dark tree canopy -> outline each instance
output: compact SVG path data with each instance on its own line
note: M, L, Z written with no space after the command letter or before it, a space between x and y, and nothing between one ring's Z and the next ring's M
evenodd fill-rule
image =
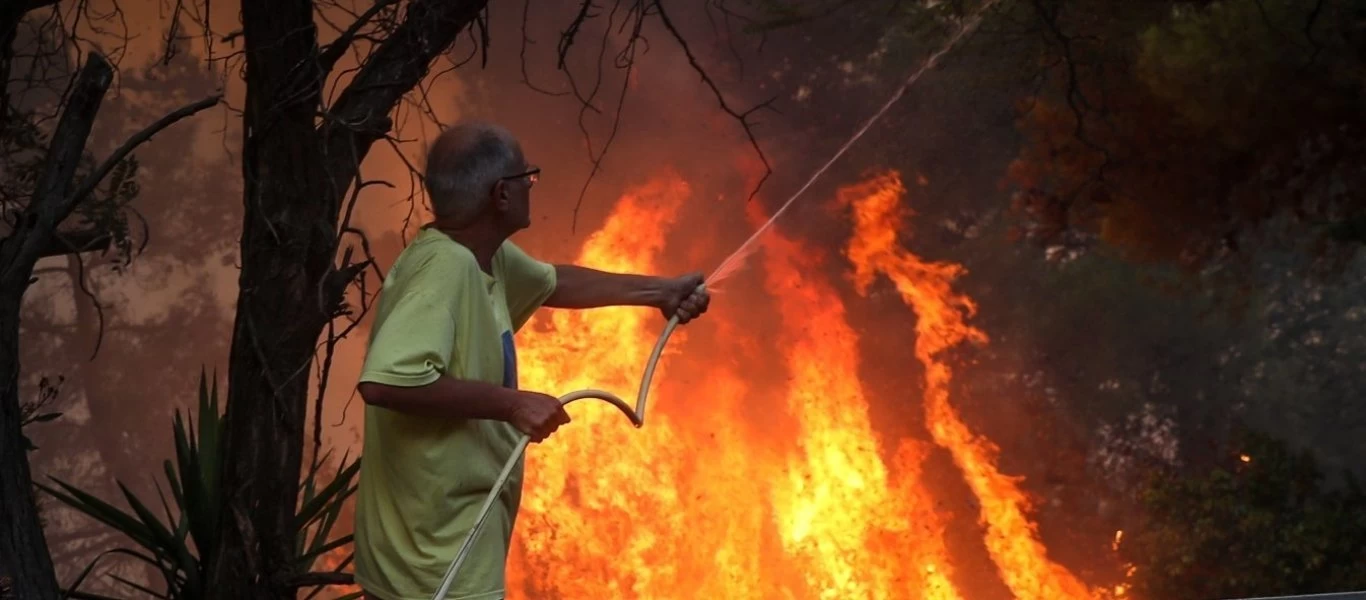
M1249 244L1341 239L1363 209L1361 195L1348 192L1363 185L1362 136L1366 115L1361 110L1365 4L1354 0L1272 0L1263 2L1177 3L1147 19L1117 19L1106 2L1055 2L1040 10L1058 37L1053 51L1040 58L1057 62L1056 72L1026 104L1020 126L1026 141L1007 178L1018 190L1014 203L1028 221L1021 233L1045 245L1077 246L1094 237L1127 250L1134 257L1198 266L1238 254Z
M1135 568L1133 591L1141 598L1200 599L1322 593L1366 588L1366 507L1366 493L1354 477L1322 472L1313 456L1265 435L1246 430L1229 443L1219 464L1203 473L1188 475L1166 473L1154 476L1141 495L1147 518L1121 543L1121 553Z

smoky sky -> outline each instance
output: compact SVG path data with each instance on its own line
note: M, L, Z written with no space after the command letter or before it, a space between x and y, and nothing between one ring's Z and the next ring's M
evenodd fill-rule
M647 19L629 71L624 66L629 15L605 10L580 31L561 69L557 48L580 3L490 3L487 49L465 34L432 71L460 67L428 80L426 106L401 108L394 133L405 162L389 143L376 144L363 166L362 177L390 183L360 193L355 220L372 243L381 270L389 265L423 212L408 195L417 187L406 164L421 168L423 150L441 123L469 117L500 121L518 136L529 159L544 169L533 200L533 227L515 239L545 260L569 260L607 215L623 191L675 171L692 185L689 215L670 235L708 242L707 250L668 259L674 272L711 271L753 227L741 213L719 221L705 211L739 207L764 171L742 125L722 109L717 92L736 113L768 102L748 119L773 172L753 201L770 208L795 191L889 93L927 48L922 44L887 41L873 23L839 17L804 28L757 34L701 3L670 13L694 58L717 88L709 88L679 42L655 18ZM154 495L159 462L171 456L170 415L191 408L201 370L224 381L237 274L236 251L241 219L240 124L236 111L216 108L159 135L139 151L142 190L137 206L146 225L146 251L124 269L94 259L78 265L62 257L41 262L38 282L26 298L22 338L26 391L34 396L41 377L64 379L53 405L65 417L33 429L35 474L57 476L108 495L117 477L138 494ZM957 205L989 202L1011 137L1007 95L983 94L983 84L934 72L786 216L780 227L822 246L837 247L847 230L823 205L834 189L876 168L913 166L936 186L921 210L933 219ZM162 65L167 12L155 2L124 3L133 38L122 61L120 79L92 137L91 150L102 156L143 124L177 106L223 89L231 107L240 108L242 92L236 70L205 62L211 41L216 57L240 49L218 37L185 35L180 53ZM367 330L363 323L338 349L324 409L326 446L359 448L359 403L352 393ZM65 578L113 539L97 535L102 529L47 502L54 553ZM867 342L889 354L914 323L906 318L859 321L882 331ZM213 2L215 30L237 21L235 6ZM742 298L755 283L740 277L731 298ZM95 301L71 284L84 273ZM943 68L971 63L971 51ZM603 157L593 174L592 156Z

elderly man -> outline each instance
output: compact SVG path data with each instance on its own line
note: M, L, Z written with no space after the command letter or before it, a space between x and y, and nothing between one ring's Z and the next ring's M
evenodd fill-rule
M417 600L431 598L472 524L482 503L523 432L538 443L570 420L554 396L518 389L514 334L540 306L577 309L618 305L650 306L686 322L705 312L710 298L697 290L701 276L661 277L608 273L570 265L551 265L532 258L507 238L530 225L530 189L541 171L526 162L518 142L503 128L483 122L464 122L443 132L430 149L425 183L435 217L397 258L383 285L358 390L366 403L363 454L355 517L356 579L370 600ZM504 565L519 503L522 480L520 463L464 565L449 597L459 599L498 599L504 596Z

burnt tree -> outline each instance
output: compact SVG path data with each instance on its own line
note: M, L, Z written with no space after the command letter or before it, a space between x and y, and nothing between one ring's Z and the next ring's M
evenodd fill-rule
M239 293L230 357L223 483L226 496L220 549L211 568L212 598L295 598L295 588L308 578L292 565L297 528L293 523L301 469L310 366L323 329L339 314L344 291L365 264L335 264L340 242L339 222L345 198L370 147L393 127L389 116L401 99L425 78L431 65L483 11L487 0L412 0L379 41L364 35L371 48L349 86L325 106L324 85L333 66L377 13L397 14L397 0L379 0L331 44L319 47L313 0L243 0L241 10L246 90L243 121L244 220L242 230Z
M131 175L130 153L142 143L176 121L218 103L215 96L171 112L127 140L102 162L95 162L86 148L115 69L100 52L89 52L81 69L63 68L57 90L68 88L42 107L11 97L11 91L26 92L35 84L32 70L43 57L64 59L69 40L22 39L19 27L26 22L48 33L61 21L38 13L55 8L56 0L6 2L0 10L0 123L4 136L0 189L0 516L0 598L57 599L58 585L32 491L27 439L23 434L24 415L20 395L21 369L19 347L20 317L24 296L34 279L35 265L43 258L107 250L117 243L118 231L89 217L90 209L113 206L100 187L112 174L114 179ZM49 131L38 111L60 112L55 128Z
M91 247L58 230L78 206L92 197L98 185L138 146L174 122L218 103L216 96L176 110L130 138L92 172L79 178L78 171L92 127L115 71L101 54L92 51L73 82L57 125L48 142L39 176L29 196L20 203L6 203L4 238L0 238L0 513L6 516L0 528L0 591L19 598L56 599L58 591L52 566L34 502L26 445L22 434L19 392L19 318L24 293L32 282L35 264L43 257L85 251ZM24 13L5 23L5 42L13 41L13 28ZM14 108L5 103L7 120L17 118ZM85 242L99 246L98 234ZM47 3L33 2L31 8L44 7Z
M12 230L0 243L0 513L7 515L0 527L0 576L10 586L8 592L17 598L56 599L58 593L55 577L33 499L27 453L20 428L19 392L19 315L23 294L31 281L33 267L52 240L58 224L70 214L75 205L72 182L94 120L113 77L113 68L102 56L92 53L78 76L49 147L45 167L33 197Z

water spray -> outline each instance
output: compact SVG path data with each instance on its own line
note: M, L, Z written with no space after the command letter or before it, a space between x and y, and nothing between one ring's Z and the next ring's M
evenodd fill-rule
M964 22L962 27L903 82L889 99L794 193L738 248L723 260L717 268L696 289L700 293L739 271L756 248L754 244L790 206L887 112L925 72L935 67L938 61L979 25L983 14L1000 0L988 0ZM634 409L614 393L589 388L569 393L558 398L561 405L565 406L577 400L591 398L605 401L619 409L636 428L643 427L646 415L648 392L664 347L679 323L681 317L674 315L666 324L646 364ZM459 551L447 570L440 585L431 600L444 600L460 569L488 517L492 507L505 486L509 477L529 443L529 436L522 435L487 496Z

